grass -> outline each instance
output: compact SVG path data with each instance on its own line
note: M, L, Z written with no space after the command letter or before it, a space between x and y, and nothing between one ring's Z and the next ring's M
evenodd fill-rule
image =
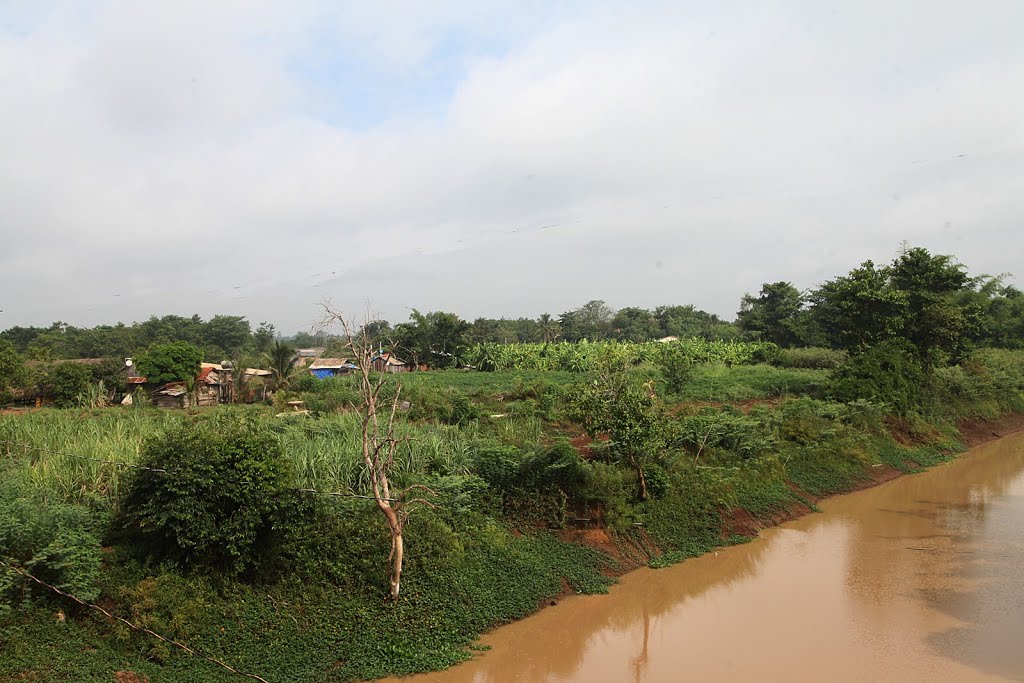
M515 395L529 392L532 386L539 385L566 386L581 379L581 374L561 371L524 370L520 371L481 372L470 370L443 370L437 371L402 374L399 379L403 385L412 388L446 389L450 388L476 396L485 395L495 396L501 394Z
M0 453L15 466L7 468L8 476L22 478L39 497L82 502L98 497L116 502L124 468L95 461L136 464L143 439L190 417L183 413L146 409L111 409L92 411L77 411L49 409L18 415L0 415ZM350 412L313 421L299 416L279 419L274 423L280 440L291 461L299 486L333 491L346 490L366 491L369 485L363 480L358 419ZM396 479L427 471L456 474L467 472L472 433L449 426L400 423L397 436L405 441L396 461ZM199 419L233 420L242 412L256 412L269 417L270 409L259 407L222 407L212 411L203 411ZM505 429L513 431L523 425L520 421L507 422ZM524 438L537 434L536 423Z
M737 366L731 367L721 364L707 364L694 366L685 390L677 399L693 401L741 401L817 394L828 374L827 370L776 367L768 365Z

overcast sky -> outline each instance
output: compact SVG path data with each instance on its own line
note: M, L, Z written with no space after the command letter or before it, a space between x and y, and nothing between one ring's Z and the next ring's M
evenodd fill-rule
M291 332L316 323L321 298L352 314L371 307L392 322L406 320L409 308L451 310L465 317L557 314L595 298L615 306L690 303L732 319L743 293L780 279L808 288L869 259L889 261L903 241L956 255L976 273L1016 272L1024 281L1024 3L1019 0L799 2L371 2L303 1L49 2L0 0L0 328L61 320L78 325L140 320L152 314L238 314Z

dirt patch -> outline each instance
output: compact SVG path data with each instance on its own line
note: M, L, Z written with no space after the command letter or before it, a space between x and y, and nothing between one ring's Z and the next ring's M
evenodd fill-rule
M722 527L719 536L724 540L734 535L756 536L760 531L803 516L813 511L809 504L797 500L793 500L782 508L764 516L757 516L747 510L740 508L733 508L722 513ZM800 492L794 486L790 487L801 497L807 499L812 503L817 501L813 497Z
M773 407L777 406L782 402L782 398L761 398L727 402L717 401L688 401L672 406L667 409L668 414L675 416L681 414L695 414L706 408L721 409L727 407L739 409L742 413L747 414L753 408L757 406L768 406Z
M570 445L575 448L581 457L586 458L590 458L593 454L590 446L593 442L593 439L588 435L582 434L569 440Z
M959 422L957 426L967 446L972 447L997 439L1012 433L1024 430L1024 414L1012 413L993 420L968 420Z
M901 417L891 416L887 416L884 421L894 441L903 446L910 446L915 445L918 441L915 436L908 421Z
M149 683L149 679L145 676L131 671L116 671L114 674L115 683Z
M652 552L660 554L651 541L644 544L624 536L613 539L605 528L596 527L581 529L565 529L558 532L558 536L562 541L585 546L596 550L613 559L617 566L613 568L609 568L604 572L610 576L618 576L632 570L646 565Z

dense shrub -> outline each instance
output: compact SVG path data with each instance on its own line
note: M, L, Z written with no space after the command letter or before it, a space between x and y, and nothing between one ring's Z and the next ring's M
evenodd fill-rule
M808 347L804 348L795 348L779 349L771 362L774 366L789 368L820 369L835 369L845 362L847 355L844 351L821 347Z
M637 518L638 510L633 504L637 493L637 479L634 472L604 462L595 462L591 465L592 473L583 497L586 503L596 507L602 523L610 529L621 531L629 527Z
M671 446L681 448L696 456L699 452L703 460L722 458L727 460L733 457L744 459L756 457L771 452L775 445L774 437L766 428L764 422L728 407L722 409L707 408L694 415L683 417L671 429Z
M847 362L832 373L826 386L826 396L840 402L850 402L862 399L889 404L899 414L906 415L922 406L927 384L927 374L913 346L901 339L884 342L861 353L851 356Z
M82 506L58 502L43 504L31 498L11 480L0 484L0 559L17 563L43 580L86 600L94 599L99 593L98 584L100 572L100 536L106 517ZM24 590L35 591L37 586L8 571L0 571L0 612Z
M129 543L154 557L171 559L186 567L203 569L237 577L263 568L274 561L280 548L276 538L285 513L294 511L298 502L284 495L290 482L290 469L277 438L254 420L244 419L231 422L188 422L144 441L141 465L165 471L140 470L128 481L120 524Z
M586 488L590 481L592 474L590 466L569 443L562 441L522 461L517 478L517 484L520 488L537 491L556 488L573 497L579 496Z
M678 394L683 392L692 374L693 360L680 345L669 344L659 357L659 366L666 388L670 394Z
M51 396L56 406L62 408L75 406L79 396L88 389L93 374L87 365L71 362L65 362L53 366L48 372L46 376L47 393Z

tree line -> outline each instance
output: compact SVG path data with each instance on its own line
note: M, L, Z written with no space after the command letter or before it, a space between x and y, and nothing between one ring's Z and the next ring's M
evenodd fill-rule
M781 347L825 347L857 352L887 340L904 339L930 359L941 353L956 361L973 345L1024 349L1024 295L1003 276L973 275L952 256L931 254L926 248L908 246L889 264L877 265L872 260L804 292L788 281L765 283L757 294L744 294L734 322L689 305L664 305L651 309L631 306L616 310L597 299L555 316L545 312L536 318L478 318L470 322L451 312L413 310L408 321L393 325L385 320L370 321L362 332L380 345L395 349L409 362L440 368L456 365L470 345L485 343L538 343L610 340L641 342L672 336L712 341L749 340L769 341ZM37 360L135 356L157 345L183 341L197 348L204 359L215 362L244 355L265 356L279 336L272 323L262 322L254 329L244 316L217 315L205 321L199 316L166 315L141 322L81 328L57 321L48 327L12 327L0 333L0 339L24 359ZM299 332L285 340L292 348L321 347L342 351L345 340L326 334Z
M205 359L215 362L246 352L265 353L270 347L277 334L273 324L263 321L254 329L245 316L217 315L205 321L198 315L187 317L172 315L158 317L154 315L147 320L130 324L100 325L90 328L78 327L59 321L55 322L48 327L16 326L0 332L0 339L9 342L15 351L27 359L42 361L83 358L128 358L155 345L176 342L185 342L199 349Z

